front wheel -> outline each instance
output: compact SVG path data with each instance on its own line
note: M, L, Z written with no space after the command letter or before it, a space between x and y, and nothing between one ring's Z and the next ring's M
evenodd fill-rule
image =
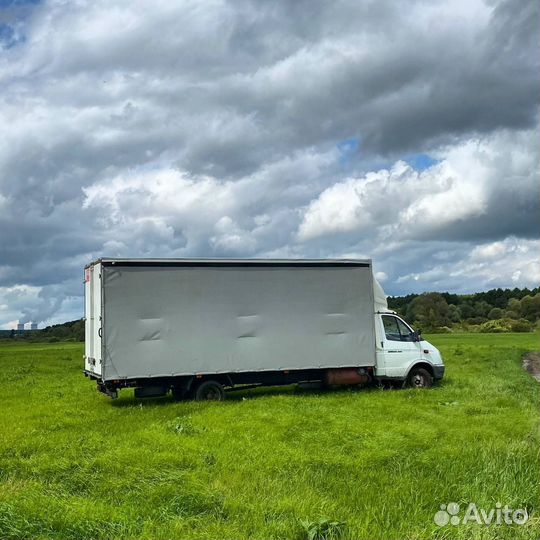
M422 368L413 368L410 373L407 380L407 386L414 388L427 388L431 387L433 383L433 379L430 373L426 369Z
M225 399L225 393L224 389L222 385L216 381L209 380L201 383L196 389L194 393L195 400L200 401L204 401L208 400L213 401L221 401Z

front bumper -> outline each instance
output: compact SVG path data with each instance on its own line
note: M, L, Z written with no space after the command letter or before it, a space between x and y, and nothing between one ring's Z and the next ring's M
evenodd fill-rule
M445 371L445 366L443 365L434 365L433 368L433 378L436 380L440 380L444 377Z

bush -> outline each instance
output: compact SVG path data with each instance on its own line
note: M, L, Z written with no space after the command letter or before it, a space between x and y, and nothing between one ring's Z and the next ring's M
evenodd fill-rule
M480 325L479 331L485 333L502 333L511 331L511 321L507 319L499 319L497 320L487 321Z
M502 318L503 314L503 313L502 309L495 307L490 310L488 314L488 318L491 320L496 320Z
M530 332L531 330L531 324L525 319L520 319L518 320L512 320L510 324L510 328L512 332Z
M507 329L503 327L498 324L492 324L494 323L498 323L498 321L490 321L480 325L479 332L482 333L501 333L508 332L508 329Z
M428 333L452 333L453 331L450 327L446 326L440 326L442 327L437 327L429 329L428 328Z
M485 323L487 320L486 318L482 317L471 317L466 320L467 323L473 325L477 325Z
M524 318L517 320L505 318L485 322L479 326L478 331L485 333L521 332L527 332L531 331L531 323Z

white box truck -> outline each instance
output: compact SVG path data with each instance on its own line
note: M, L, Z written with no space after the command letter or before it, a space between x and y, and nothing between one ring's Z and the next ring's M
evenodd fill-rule
M393 312L388 310L384 292L373 276L371 260L255 260L213 259L124 259L102 258L85 266L85 374L97 382L100 391L114 398L122 388L135 388L136 397L159 396L171 391L176 398L223 399L226 389L314 382L330 385L358 385L387 380L402 381L416 387L427 387L444 376L444 365L439 351Z

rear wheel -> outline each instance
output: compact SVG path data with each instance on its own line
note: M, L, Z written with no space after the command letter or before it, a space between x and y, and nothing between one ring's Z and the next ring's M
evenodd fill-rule
M225 399L225 392L223 386L219 382L210 380L201 383L196 389L194 394L195 400L200 401L221 401Z
M431 387L433 383L433 379L430 373L426 369L422 368L413 368L410 373L407 380L408 386L414 388L426 388Z

